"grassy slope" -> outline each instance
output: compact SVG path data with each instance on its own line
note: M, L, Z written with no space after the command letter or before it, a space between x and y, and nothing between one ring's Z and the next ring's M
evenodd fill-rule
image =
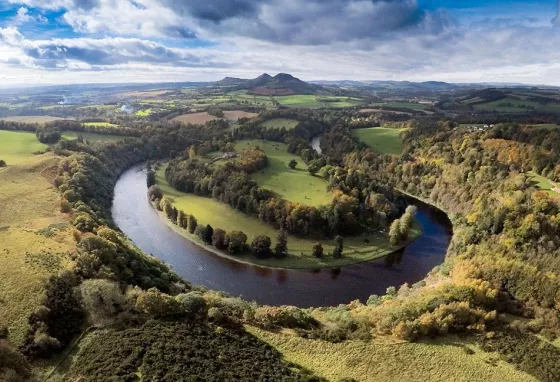
M334 267L367 261L382 257L394 251L388 242L386 235L382 234L371 235L352 238L345 238L344 244L345 248L343 259L335 259L331 256L326 256L321 259L314 258L311 254L312 247L316 240L309 240L289 236L288 241L289 256L283 260L271 259L258 259L250 255L243 255L238 258L245 261L272 267L283 268L304 269ZM245 232L251 241L254 236L261 235L267 235L272 238L274 244L277 233L275 229L255 218L249 217L232 209L227 205L208 198L182 193L169 186L164 175L165 167L161 167L156 175L158 184L166 196L171 198L176 208L196 217L201 224L209 224L214 228L220 228L226 231L240 230ZM334 240L324 240L320 241L324 248L326 254L334 249ZM421 234L420 230L416 227L410 237L416 237ZM179 231L192 240L199 241L184 230ZM371 242L367 245L363 244L366 238Z
M48 276L61 270L70 262L68 254L75 249L69 231L70 216L59 213L59 195L50 182L54 175L53 171L59 159L49 154L37 156L29 156L13 166L0 170L0 323L6 323L10 330L10 338L16 344L20 344L27 329L27 317L40 302L43 284Z
M250 326L249 331L281 352L288 361L294 362L329 380L335 381L345 378L353 378L358 381L382 381L386 382L415 381L466 381L536 381L532 376L516 370L513 366L501 361L495 361L498 356L492 353L485 353L473 343L451 336L432 341L416 343L393 343L390 338L380 338L377 342L347 341L336 344L318 340L308 340L288 334L267 332ZM467 349L474 354L468 354Z
M6 161L8 165L14 165L19 164L31 157L33 152L44 151L47 147L47 145L40 143L37 139L34 133L27 132L0 131L0 158Z
M272 191L276 193L286 200L303 204L317 206L329 203L333 195L326 190L327 183L322 178L311 176L307 170L308 168L301 158L295 156L287 152L287 146L284 144L272 142L256 140L244 140L236 143L236 151L240 151L248 148L257 146L264 150L268 157L269 163L268 167L254 174L253 177L261 187ZM292 159L298 162L297 168L293 170L288 167L288 164Z
M281 105L292 108L319 108L323 107L323 103L319 102L316 97L317 96L311 95L291 95L289 96L282 96L276 97L277 100Z
M272 119L267 121L262 124L262 126L267 128L268 129L280 129L284 127L288 130L291 130L295 128L299 123L299 121L291 119L283 118L275 118L277 119Z
M376 151L386 154L400 154L404 147L402 140L400 136L402 132L406 131L406 129L380 128L374 128L358 129L352 131L352 135L357 137Z

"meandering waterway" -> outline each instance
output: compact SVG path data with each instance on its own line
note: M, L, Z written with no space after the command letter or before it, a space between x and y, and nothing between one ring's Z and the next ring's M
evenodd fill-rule
M142 166L138 165L123 173L116 185L112 211L114 221L119 227L140 249L161 259L171 266L175 272L190 282L264 304L279 305L293 305L303 307L337 305L359 299L365 302L371 294L383 294L389 286L399 286L406 282L412 284L423 279L430 270L443 262L451 236L451 224L443 212L421 202L414 202L418 207L417 219L423 230L423 235L404 249L379 260L345 267L341 269L313 271L279 270L244 264L218 256L193 243L169 227L153 209L147 197L146 173Z

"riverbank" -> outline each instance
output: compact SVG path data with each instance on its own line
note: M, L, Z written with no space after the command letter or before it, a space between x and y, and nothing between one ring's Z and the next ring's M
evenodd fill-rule
M422 234L422 230L418 223L413 224L408 240L399 246L390 246L388 235L380 232L356 237L344 237L344 249L342 258L335 258L330 254L334 249L334 240L315 240L298 238L294 236L288 236L288 256L279 260L273 257L264 259L258 258L249 253L242 254L235 256L206 245L197 237L171 223L166 217L159 213L160 218L169 226L183 236L194 243L215 254L238 262L276 269L313 270L336 268L367 262L385 257L401 250L419 238ZM176 208L196 217L199 224L205 225L210 224L214 229L219 228L228 232L236 230L244 231L248 237L249 244L256 235L266 235L270 237L274 247L277 230L255 218L244 215L223 204L209 198L179 192L168 184L165 178L165 166L161 166L156 173L157 183L164 195L169 198ZM316 242L320 242L324 249L325 256L317 258L312 255L312 247Z

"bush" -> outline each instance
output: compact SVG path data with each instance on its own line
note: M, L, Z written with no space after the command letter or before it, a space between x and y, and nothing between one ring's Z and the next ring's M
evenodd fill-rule
M6 167L7 165L8 164L4 161L6 160L0 160L0 168Z
M157 288L152 288L147 291L142 293L138 298L136 302L136 306L138 310L156 318L160 318L177 317L184 313L183 308L179 301L170 296L160 292Z
M281 307L274 307L267 306L263 307L256 308L254 319L265 328L280 327L291 328L310 329L318 326L318 322L310 315L301 309L296 307L287 306Z
M85 308L92 324L99 326L103 326L111 324L117 315L126 309L126 305L127 301L118 284L107 280L97 279L92 280L85 280L80 286L80 291Z
M204 315L207 313L207 306L206 302L200 293L195 291L184 294L180 294L174 298L180 303L180 304L186 315L193 316L201 314Z

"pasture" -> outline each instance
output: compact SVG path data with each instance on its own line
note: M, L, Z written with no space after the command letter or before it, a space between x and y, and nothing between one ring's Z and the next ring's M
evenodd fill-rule
M330 381L352 380L368 382L384 381L391 382L410 381L459 382L482 381L537 381L532 376L499 359L499 354L485 352L471 339L452 336L412 343L397 342L389 337L379 337L371 341L354 341L348 340L341 343L333 343L319 340L305 339L288 332L271 332L250 326L246 329L251 333L280 351L287 360L295 363Z
M398 155L402 153L404 146L401 136L406 129L385 128L379 127L358 129L352 131L352 135L358 138L374 150L384 154L393 154Z
M217 117L209 114L206 112L201 112L197 113L194 113L181 115L176 117L171 120L173 122L178 122L186 124L204 124L210 121L217 119Z
M245 140L236 142L235 149L239 151L257 146L265 151L268 158L268 167L251 175L263 189L264 188L274 192L284 199L301 204L316 206L329 203L332 198L332 194L326 190L327 183L321 178L310 175L308 171L308 166L304 163L302 159L287 152L287 145L280 143L257 140ZM296 168L292 170L288 165L291 160L295 160L299 163Z
M307 108L314 109L324 107L323 103L317 100L317 97L313 95L290 95L288 96L282 96L276 97L276 100L283 106L291 108Z
M277 119L272 119L265 122L260 125L268 129L279 129L286 128L286 130L293 130L299 123L299 121L293 119L281 118L275 118Z
M15 116L11 117L6 117L0 118L1 119L7 121L13 122L32 123L44 123L56 121L60 120L64 120L64 118L55 117L47 116Z
M37 139L35 134L30 132L24 132L6 131L0 130L0 158L7 162L8 166L20 164L26 160L32 157L34 152L41 152L47 149L47 145L40 143Z
M62 140L72 140L81 137L90 143L103 143L118 142L123 140L129 137L124 136L103 134L86 132L64 131L62 134Z
M0 323L7 325L10 331L10 338L16 345L21 344L28 326L27 317L40 304L45 280L51 275L59 272L70 264L70 254L75 247L70 230L70 216L59 212L60 197L52 183L59 159L51 154L37 156L29 155L14 165L0 170ZM31 146L22 151L30 152L35 149ZM4 143L4 139L0 139L0 143Z
M368 261L388 255L396 249L389 245L387 234L377 233L355 237L345 237L344 242L344 256L338 260L329 255L319 259L312 256L312 246L318 241L288 236L288 257L283 259L260 259L248 254L237 256L240 260L271 267L297 269L314 269L336 267ZM165 165L156 172L157 183L164 195L170 199L176 208L196 217L200 224L210 224L214 229L220 228L228 232L236 230L240 230L247 234L249 244L255 236L266 235L270 237L274 247L278 231L254 217L250 217L235 210L229 206L209 198L180 192L169 185L165 178ZM325 255L334 250L334 240L318 240L324 247ZM186 231L173 226L179 232L192 240L200 243L199 239ZM414 239L419 236L422 232L415 226L410 238ZM364 240L369 240L369 244L364 244Z

